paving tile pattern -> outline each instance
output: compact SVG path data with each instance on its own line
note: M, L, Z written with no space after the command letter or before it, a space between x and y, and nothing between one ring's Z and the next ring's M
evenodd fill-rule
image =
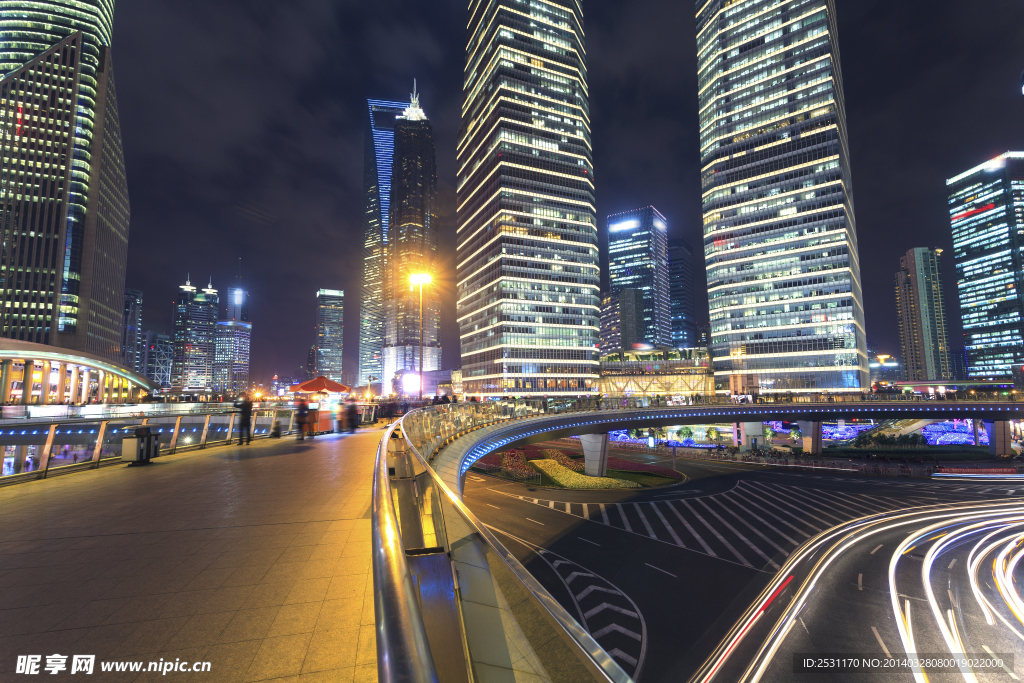
M296 682L377 681L369 506L374 455L381 431L371 428L353 435L317 437L314 441L262 440L245 447L228 446L161 458L148 467L113 467L0 489L0 680L13 680L17 654L94 654L101 660L170 661L210 661L209 673L102 673L96 681Z

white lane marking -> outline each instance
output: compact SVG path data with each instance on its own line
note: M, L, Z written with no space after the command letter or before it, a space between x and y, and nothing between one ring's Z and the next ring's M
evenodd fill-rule
M720 500L712 500L722 507L722 509L733 516L740 522L746 526L757 535L772 546L779 552L788 557L789 553L742 517L736 514L731 508L727 506Z
M733 499L731 492L722 496L725 500L759 521L765 526L791 543L795 545L799 545L799 543L776 527L771 524L756 513L750 510L737 501ZM738 515L729 508L725 509L729 509L730 513L742 520ZM784 552L780 546L772 544L781 551ZM749 522L743 521L749 526ZM790 554L786 551L786 555Z
M806 626L806 625L802 619L802 617L798 617L799 620L805 631L810 636L809 631Z
M1014 494L1016 489L1010 489L1007 491L1007 495L1011 495Z
M486 481L485 479L473 476L469 476L469 480L470 479L474 481L481 482Z
M617 648L613 648L612 650L608 651L609 655L616 657L626 662L635 667L637 663L637 660L629 655L623 652Z
M769 500L760 494L766 492L759 492L749 487L745 487L746 493L751 496L774 508L778 509L781 514L784 514L796 519L800 523L809 527L813 530L820 533L825 530L807 521L807 512L784 501ZM792 508L796 513L788 511L783 506Z
M666 574L673 577L674 578L678 578L677 576L673 574L648 563L645 562L644 564L649 567L658 571Z
M500 509L500 507L490 504L484 504L486 505L496 509Z
M555 509L555 501L549 501L549 509Z
M876 627L872 626L871 629L875 636L877 641L880 645L883 651L888 658L892 657L880 635Z
M584 519L588 520L590 519L589 510L589 505L586 503L582 503L583 515Z
M686 500L680 502L706 527L711 531L713 535L729 549L739 560L743 564L753 569L753 565L748 561L713 527L705 520L700 515Z
M537 521L530 518L524 518L527 519L527 520L539 525L545 525L544 523L540 522Z
M739 492L733 489L730 494L767 514L777 520L805 538L810 538L810 534L795 526L784 518L773 512L763 507L756 502L746 498ZM778 510L782 513L781 508Z
M792 507L796 507L801 515L813 514L829 517L833 519L838 523L842 523L850 519L849 513L843 513L828 505L817 504L813 499L809 499L797 496L796 492L788 491L777 485L771 484L760 484L759 486L763 489L779 498L784 498L797 503ZM840 517L825 510L826 507L831 509L844 516ZM796 505L802 505L805 509L801 509Z
M947 568L948 569L952 569L957 560L957 558L954 558L949 564Z
M565 579L566 584L571 583L576 577L580 576L593 578L594 574L586 572L582 572L574 571Z
M568 514L572 514L571 510L570 503L566 502L565 505L565 512Z
M581 600L590 594L595 591L605 592L614 595L622 595L619 591L598 586L594 586L592 585L583 590L580 594L576 595L577 600Z
M863 574L861 573L862 574L858 574L858 580L857 582L858 590L861 591L863 590L862 580L863 578Z
M773 566L777 571L781 567L768 556L757 546L747 539L747 537L722 517L702 499L696 499L701 504L717 519L722 523L734 534L750 547L756 553L762 557L767 562Z
M957 608L957 605L951 590L947 588L947 592L950 600L951 607Z
M880 549L883 547L883 544L880 544L874 548L874 549L869 553L873 555L874 554Z
M601 513L604 524L610 526L610 521L607 513L605 503L599 503Z
M681 547L686 547L673 529L669 524L667 520L655 502L651 502L649 503L662 523L670 534L676 544Z
M625 528L628 532L632 532L631 526L627 518L624 510L621 504L615 503L615 507L617 508L619 512Z
M703 539L692 527L670 501L665 501L666 505L671 509L676 516L687 529L691 535L695 537L705 550L710 557L718 557L717 555L708 545Z
M594 545L598 547L602 547L598 543L585 539L581 537L578 537L577 536L578 540Z
M609 609L634 618L639 618L636 612L629 610L604 602L584 614L584 617L588 619L606 609Z
M635 508L648 532L649 536L653 539L658 540L651 526L646 517L643 513L638 503L633 503L634 508Z
M534 504L539 504L539 499L535 498L532 499L532 500Z
M638 634L617 624L613 623L593 633L592 635L595 639L600 638L609 633L616 631L636 640L637 642L641 641L641 636Z
M1008 673L1012 680L1019 680L1019 677L1013 673L1010 669L1003 664L1002 668ZM983 644L983 648L992 658L997 658L996 654L987 646Z

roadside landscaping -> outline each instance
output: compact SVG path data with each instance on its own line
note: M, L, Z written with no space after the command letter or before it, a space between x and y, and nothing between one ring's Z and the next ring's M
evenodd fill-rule
M606 489L641 488L640 484L631 480L606 477L590 477L575 471L571 470L552 459L535 459L529 463L558 486L569 489Z

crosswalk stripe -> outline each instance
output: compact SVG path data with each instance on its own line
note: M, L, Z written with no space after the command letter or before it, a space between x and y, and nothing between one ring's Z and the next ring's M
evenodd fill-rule
M629 655L623 652L619 648L614 648L608 651L609 655L611 655L624 661L635 667L637 663L637 660Z
M651 526L646 517L643 513L638 503L633 503L633 505L641 519L644 525L648 532L649 536L653 539L658 540Z
M591 594L592 592L597 591L603 592L615 595L622 595L619 591L592 585L584 589L580 594L576 595L577 600L581 600Z
M549 502L549 506L547 506L551 509L555 509L555 501L547 501Z
M869 502L862 499L849 500L850 504L864 510L861 514L871 514L879 512L878 507L883 505L885 510L889 510L901 507L901 504L891 501L882 501L875 503L874 509L870 506ZM846 494L842 492L836 492L838 497L849 499L853 498L852 494Z
M587 503L583 503L582 506L584 519L588 520L590 519L589 512L589 506Z
M621 504L615 503L614 505L618 510L624 525L625 530L632 532L631 526L627 518L624 510Z
M844 522L848 518L841 518L829 513L817 506L795 497L776 491L769 489L762 489L766 495L773 495L785 504L797 511L798 515L806 515L810 513L815 513L826 517L830 517L838 523ZM792 501L786 504L786 500Z
M756 491L752 489L745 489L749 495L761 501L768 506L778 509L781 514L785 514L795 519L799 522L809 527L813 530L819 533L824 530L818 527L807 520L804 511L794 507L796 514L786 511L781 505L785 505L792 507L783 501L779 501L769 500L765 498Z
M781 567L776 563L759 548L748 540L749 539L722 517L706 502L702 498L698 498L697 501L707 509L710 514L711 514L722 523L734 534L750 547L753 551L762 557L766 561L777 569Z
M752 525L745 519L737 514L720 500L713 500L710 502L715 502L729 514L736 518L741 523L746 526L754 533L775 548L779 552L787 556L791 554L780 546L758 529Z
M718 556L688 522L670 501L664 501L692 536L697 539L697 540L709 555L713 557L718 557Z
M596 640L613 631L619 632L637 641L641 641L641 636L636 633L617 624L613 623L593 633L592 635Z
M604 524L610 526L610 521L607 513L605 503L599 503L601 513Z
M688 501L682 500L681 502L704 526L708 528L715 537L721 542L746 566L753 568L753 565L748 561L713 527L690 505Z
M810 538L810 535L790 523L786 520L781 518L752 501L748 500L735 490L728 492L729 499L742 509L746 510L752 515L759 519L767 526L771 528L795 545L799 545L799 542L793 539L780 530L774 527L754 512L747 510L743 503L760 510L767 515L774 518L779 522L789 527L795 532L801 535L805 538Z
M865 508L859 507L855 507L853 503L849 501L845 502L841 502L837 496L828 499L823 492L811 489L806 489L801 492L806 496L813 500L826 500L830 501L836 505L844 508L850 512L846 513L856 516L860 516L865 514Z
M807 496L807 489L787 490L776 485L766 484L765 486L776 495L788 498L805 507L816 510L817 514L828 516L840 523L847 521L851 515L841 511L829 504ZM826 508L832 510L838 514L833 514L826 511Z
M585 613L584 617L588 619L606 609L609 609L622 614L636 618L639 618L637 613L605 602L604 602Z
M570 506L570 503L566 502L565 505L565 512L569 514L572 514Z
M686 547L671 526L655 502L649 503L677 545L681 547Z

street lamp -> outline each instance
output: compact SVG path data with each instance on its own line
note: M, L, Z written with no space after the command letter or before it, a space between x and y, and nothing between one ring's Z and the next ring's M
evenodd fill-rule
M432 279L430 275L426 273L410 274L410 291L413 291L416 285L419 285L419 347L419 400L422 400L423 379L422 381L424 340L423 335L423 286L431 283Z

